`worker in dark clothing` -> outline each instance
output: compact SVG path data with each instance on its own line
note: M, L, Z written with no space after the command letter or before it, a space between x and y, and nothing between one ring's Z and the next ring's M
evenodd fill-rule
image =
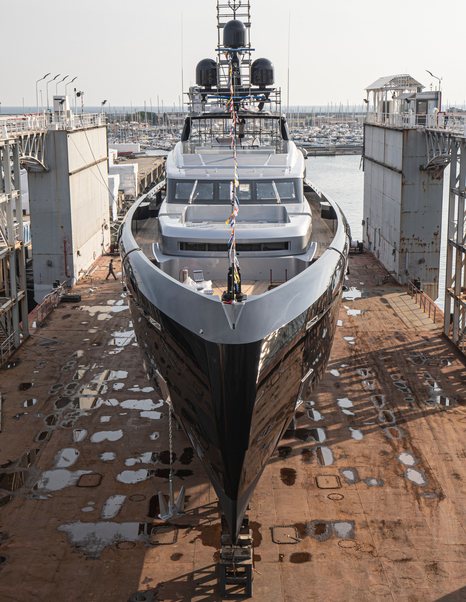
M116 274L115 274L113 266L113 258L112 258L109 263L108 268L108 273L105 279L106 281L112 275L116 281L117 279Z

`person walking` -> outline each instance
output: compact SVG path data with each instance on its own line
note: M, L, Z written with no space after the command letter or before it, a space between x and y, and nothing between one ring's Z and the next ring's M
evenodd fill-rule
M109 263L108 268L108 273L105 279L107 281L111 274L113 276L116 281L117 279L116 274L115 274L113 266L113 258L112 258Z

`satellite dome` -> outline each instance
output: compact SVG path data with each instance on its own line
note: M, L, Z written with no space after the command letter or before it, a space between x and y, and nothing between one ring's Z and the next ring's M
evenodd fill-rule
M196 81L197 85L203 87L210 88L217 85L217 64L213 59L207 58L202 60L197 64L196 69Z
M244 48L246 45L246 27L242 21L236 20L230 20L224 27L223 37L224 47L227 48Z
M274 84L274 69L273 65L271 61L265 58L260 58L255 60L252 64L251 69L251 79L252 85L259 86L270 86Z

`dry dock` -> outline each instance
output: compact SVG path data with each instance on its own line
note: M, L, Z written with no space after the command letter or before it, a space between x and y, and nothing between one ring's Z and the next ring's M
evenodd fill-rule
M262 602L355 601L460 601L466 598L466 367L460 357L400 287L386 281L385 273L368 254L351 256L347 293L341 311L328 372L318 391L301 409L296 431L290 432L267 467L253 497L249 514L255 538L254 600ZM217 600L215 571L220 532L214 493L181 430L175 432L176 484L187 487L187 513L171 527L157 522L157 491L167 489L168 459L167 414L145 376L121 283L104 280L107 262L103 257L88 281L75 288L83 297L79 304L61 304L0 372L1 410L0 457L0 600L5 601L108 601L151 600L208 602Z

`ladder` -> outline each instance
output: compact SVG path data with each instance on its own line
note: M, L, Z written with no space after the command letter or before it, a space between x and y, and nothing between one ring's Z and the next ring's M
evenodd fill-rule
M243 22L246 28L247 37L246 40L246 46L249 50L244 53L240 69L242 86L246 87L250 87L251 50L250 32L251 26L251 13L250 0L217 0L217 13L218 47L219 49L223 47L223 30L227 22L233 19L239 20ZM217 60L218 66L218 82L220 88L229 88L229 67L230 61L219 51Z

